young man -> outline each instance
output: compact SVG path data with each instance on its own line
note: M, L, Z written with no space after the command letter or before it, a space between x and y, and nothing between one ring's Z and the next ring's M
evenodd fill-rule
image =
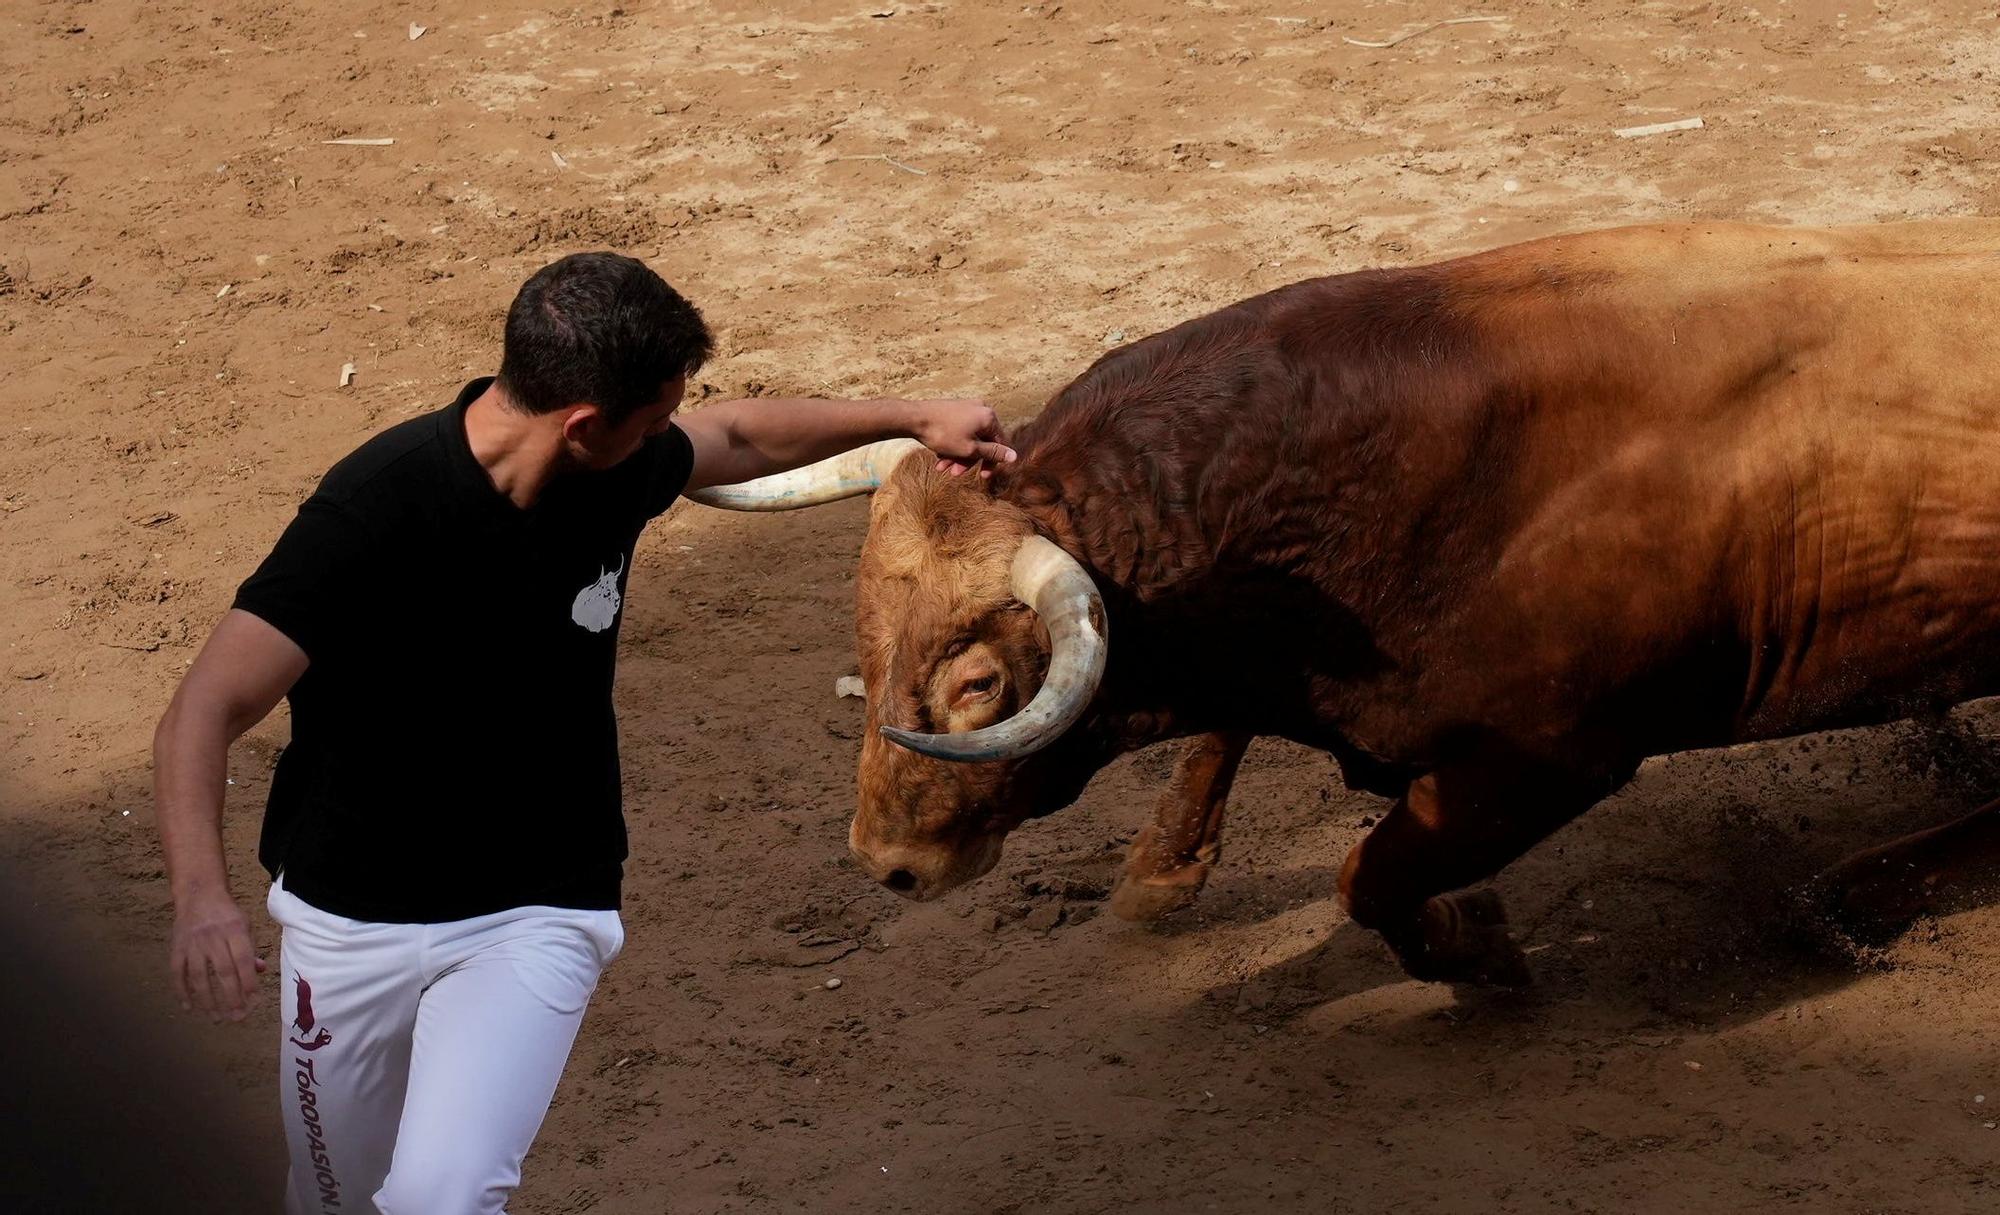
M175 909L170 968L185 1005L240 1021L263 966L228 885L220 822L228 744L289 695L293 737L275 772L259 852L273 879L267 906L282 928L280 1088L292 1155L287 1211L435 1215L502 1210L554 1091L596 979L624 942L617 910L625 842L612 688L618 626L636 537L686 489L755 479L885 437L919 438L956 474L1012 457L993 412L977 401L729 401L674 422L686 379L712 351L699 313L638 260L602 253L566 257L532 276L509 309L499 376L470 382L452 405L379 434L333 468L249 580L185 677L156 732L156 800Z

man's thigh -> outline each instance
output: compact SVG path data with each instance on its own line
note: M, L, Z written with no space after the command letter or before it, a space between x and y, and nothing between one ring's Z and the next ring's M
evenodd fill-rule
M292 1215L366 1211L365 1201L387 1175L404 1095L422 977L418 964L421 926L360 924L318 911L277 889L268 904L282 929L278 983L280 990L280 1100L291 1156L286 1210Z
M388 1178L375 1200L383 1215L446 1215L500 1212L519 1181L522 1163L546 1114L599 974L623 943L616 912L552 912L512 921L490 931L490 939L463 941L464 957L448 966L419 1001L407 1092Z

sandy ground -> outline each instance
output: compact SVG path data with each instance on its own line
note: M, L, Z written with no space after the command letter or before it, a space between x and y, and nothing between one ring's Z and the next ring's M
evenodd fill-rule
M496 361L498 320L517 282L556 254L611 245L646 258L702 305L723 337L701 393L983 394L1021 418L1105 346L1294 278L1436 257L1563 230L1679 215L1827 222L2000 211L2000 25L1990 4L1517 2L1487 10L1283 0L715 3L245 6L15 0L0 13L0 619L0 784L9 854L38 877L35 935L77 916L110 1013L231 1081L216 1114L260 1161L277 1138L268 1007L249 1029L185 1025L162 986L166 900L147 796L149 727L205 632L324 468L374 430L441 402ZM995 875L937 905L905 906L843 862L860 708L830 692L851 666L851 570L866 515L855 504L761 520L682 508L648 533L634 575L620 683L632 838L626 955L607 976L514 1207L517 1212L1465 1210L1965 1212L1999 1205L2000 909L1951 913L1865 966L1824 964L1786 945L1773 924L1782 888L1843 854L1991 796L1971 763L1901 729L1654 762L1636 783L1499 878L1540 977L1528 994L1479 994L1408 982L1331 899L1334 866L1381 804L1343 791L1328 760L1260 744L1239 783L1226 863L1198 909L1150 931L1097 915L1118 849L1145 816L1172 755L1147 753L1106 774L1080 806L1019 832ZM228 832L240 890L262 909L251 848L282 713L238 749ZM1355 47L1470 11L1506 14L1379 49ZM1694 115L1704 130L1625 141L1612 128Z

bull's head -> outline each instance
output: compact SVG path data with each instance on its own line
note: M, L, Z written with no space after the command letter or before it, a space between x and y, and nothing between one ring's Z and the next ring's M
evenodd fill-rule
M876 494L857 580L857 631L869 726L859 767L859 806L849 835L853 855L871 876L910 898L934 897L993 868L1006 833L1026 818L1058 808L1072 799L1096 764L1083 761L1081 739L1058 746L1092 703L1106 663L1104 608L1089 574L1072 556L1040 534L1026 511L985 490L978 478L937 474L910 441L889 441L784 475L692 494L703 504L739 510L789 510L870 492Z

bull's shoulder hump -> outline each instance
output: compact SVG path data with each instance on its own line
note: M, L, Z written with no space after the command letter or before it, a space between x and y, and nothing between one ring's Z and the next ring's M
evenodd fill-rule
M1538 283L1625 282L1664 289L1694 281L1735 281L1743 277L1822 264L1851 266L1922 259L1988 259L2000 256L2000 219L1952 218L1885 224L1818 226L1712 222L1680 222L1610 228L1547 237L1469 255L1438 265L1467 288L1490 290L1497 287L1531 288Z

